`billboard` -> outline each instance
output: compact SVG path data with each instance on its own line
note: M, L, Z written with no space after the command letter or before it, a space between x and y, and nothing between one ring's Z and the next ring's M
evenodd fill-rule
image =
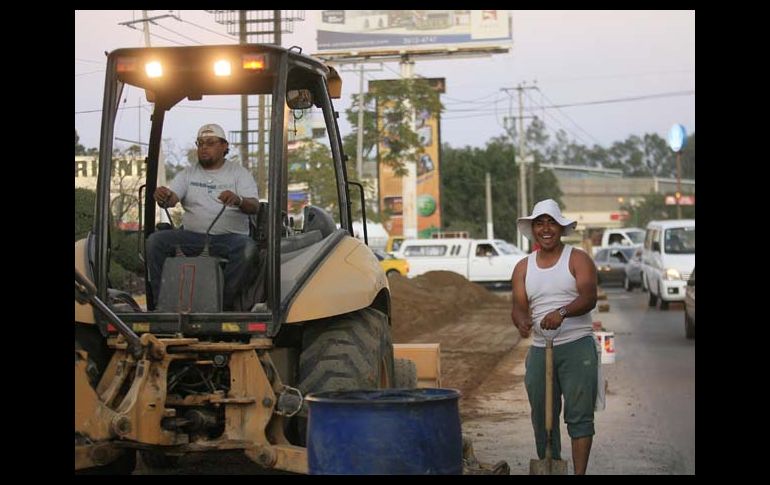
M446 51L482 51L491 49L507 51L513 43L509 10L316 10L318 54L322 57L395 54Z
M416 177L414 190L404 187L404 177L397 176L393 168L383 162L378 162L379 210L380 214L384 215L383 224L390 235L404 235L404 216L408 216L408 212L417 212L417 237L428 238L432 233L441 229L440 193L440 115L423 111L415 114L415 127L424 151L420 156L416 166ZM384 132L378 147L378 154L388 150L388 129L382 123L387 124L387 100L378 100L377 107L378 119ZM438 92L444 93L445 80L441 78L427 79ZM386 83L395 81L380 80L369 83L376 90L376 83Z

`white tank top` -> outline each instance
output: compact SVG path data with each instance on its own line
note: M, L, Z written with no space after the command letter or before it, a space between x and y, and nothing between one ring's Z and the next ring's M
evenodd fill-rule
M569 269L569 260L573 248L566 244L559 259L555 265L549 268L538 268L536 260L537 252L533 252L528 256L527 269L525 280L526 293L528 297L533 327L533 346L545 347L545 341L540 323L546 314L570 303L578 296L576 281ZM554 346L574 341L583 337L592 335L592 318L590 312L583 315L565 318L554 338Z

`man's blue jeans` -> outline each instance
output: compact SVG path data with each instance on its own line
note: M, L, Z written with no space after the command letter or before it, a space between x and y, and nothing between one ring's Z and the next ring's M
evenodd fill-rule
M158 302L163 265L167 257L175 255L178 246L186 256L199 256L204 246L207 235L179 229L155 231L146 241L146 254L149 278L154 304ZM249 256L256 252L256 244L250 237L239 234L210 235L209 250L210 255L224 258L228 260L224 267L224 286L223 305L224 309L232 309L239 283L244 283L244 275L250 271L247 262Z

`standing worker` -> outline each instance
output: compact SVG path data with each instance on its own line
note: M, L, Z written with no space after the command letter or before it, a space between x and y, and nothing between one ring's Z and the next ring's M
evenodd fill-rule
M539 245L540 249L518 262L514 270L512 280L513 303L512 320L523 338L528 338L534 327L533 340L526 359L525 383L531 408L531 418L534 431L538 458L544 459L547 438L545 428L545 329L553 338L554 375L553 380L553 405L552 458L561 460L559 420L563 395L564 403L564 418L572 444L572 455L575 474L585 474L594 435L594 413L597 385L598 358L590 313L597 301L597 277L595 264L585 251L574 251L560 240L562 236L567 235L575 229L576 222L562 217L558 204L551 198L536 203L531 216L518 218L518 230L528 238Z

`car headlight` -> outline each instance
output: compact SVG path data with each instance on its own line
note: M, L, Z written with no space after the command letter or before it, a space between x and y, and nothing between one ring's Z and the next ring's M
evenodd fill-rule
M679 271L673 268L670 268L666 270L665 277L666 280L680 280L681 278Z

